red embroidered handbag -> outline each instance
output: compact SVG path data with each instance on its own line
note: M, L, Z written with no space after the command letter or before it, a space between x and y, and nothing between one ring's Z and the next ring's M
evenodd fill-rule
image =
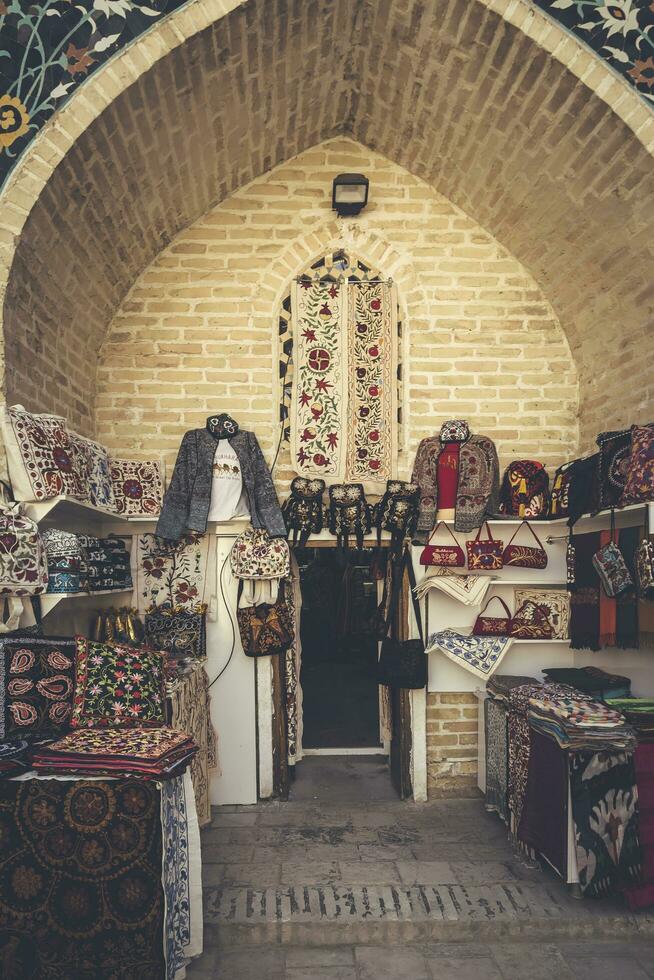
M473 636L508 636L511 623L511 614L509 608L500 596L492 596L487 602L484 608L478 616L473 627ZM499 601L503 607L506 613L506 617L496 617L484 616L485 611L493 600Z
M445 522L439 521L433 529L428 542L424 548L420 556L420 564L424 566L459 567L465 567L466 562L465 555L456 538L451 530ZM432 539L437 532L442 523L448 531L455 544L453 545L431 545Z
M548 558L540 540L528 521L524 520L514 533L503 554L503 564L516 567L521 567L533 569L546 569L548 562ZM519 532L525 525L537 542L538 547L516 545L512 543Z
M481 571L498 570L503 567L503 542L493 538L487 520L485 524L489 536L486 540L480 537L484 524L481 525L474 540L466 542L466 546L468 558L468 567L470 571Z

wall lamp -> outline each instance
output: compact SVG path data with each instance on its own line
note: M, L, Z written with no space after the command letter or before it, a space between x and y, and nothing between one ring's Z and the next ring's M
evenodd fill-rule
M368 202L369 179L364 175L359 173L343 173L336 176L333 181L332 204L332 209L336 211L339 217L358 215Z

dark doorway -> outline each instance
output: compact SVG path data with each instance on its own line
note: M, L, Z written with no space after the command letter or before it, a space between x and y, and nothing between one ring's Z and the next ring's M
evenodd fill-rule
M301 682L303 693L304 748L376 748L380 746L379 691L376 676L378 648L374 627L378 603L377 592L379 561L372 549L342 551L331 548L314 548L296 552L301 578L302 600L301 630L302 652Z

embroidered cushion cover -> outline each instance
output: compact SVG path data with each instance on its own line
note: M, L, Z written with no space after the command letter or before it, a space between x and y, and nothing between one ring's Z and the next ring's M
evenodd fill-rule
M115 509L114 493L111 474L109 457L105 448L100 444L75 433L71 431L70 436L77 459L78 468L86 487L87 497L93 505L111 510Z
M4 686L5 702L2 717L3 730L0 734L4 737L35 735L59 734L68 728L71 713L75 675L75 643L72 639L22 636L3 639L0 643L2 669L4 669Z
M654 425L640 426L634 425L631 429L631 449L627 466L627 472L625 485L621 503L625 505L654 499Z
M161 725L165 720L165 658L162 653L141 649L95 642L76 635L77 664L75 693L71 727L104 727L108 726Z
M18 513L18 505L0 507L0 595L24 597L45 592L48 584L48 572L44 545L36 523Z
M115 509L117 513L129 516L141 516L158 515L161 510L164 492L164 467L160 459L132 460L112 458L110 462Z
M67 495L83 500L88 498L86 486L80 467L80 458L63 418L55 415L35 415L25 411L21 406L13 406L4 413L2 426L10 478L14 495L17 500L44 500L60 495Z

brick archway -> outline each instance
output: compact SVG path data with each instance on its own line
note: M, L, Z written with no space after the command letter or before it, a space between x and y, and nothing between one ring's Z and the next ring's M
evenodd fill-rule
M19 390L34 407L68 411L77 427L92 431L93 364L113 313L140 273L183 227L251 179L332 135L347 134L418 175L475 218L532 272L559 315L580 370L586 445L610 403L608 425L646 416L652 388L636 348L646 340L652 300L651 294L654 120L638 96L574 39L525 0L452 0L447 19L415 2L382 5L339 0L326 11L310 0L279 27L262 0L245 4L206 5L196 19L191 3L96 74L44 132L6 187L0 241L0 292L4 291L4 338L10 342L5 391L13 399Z

